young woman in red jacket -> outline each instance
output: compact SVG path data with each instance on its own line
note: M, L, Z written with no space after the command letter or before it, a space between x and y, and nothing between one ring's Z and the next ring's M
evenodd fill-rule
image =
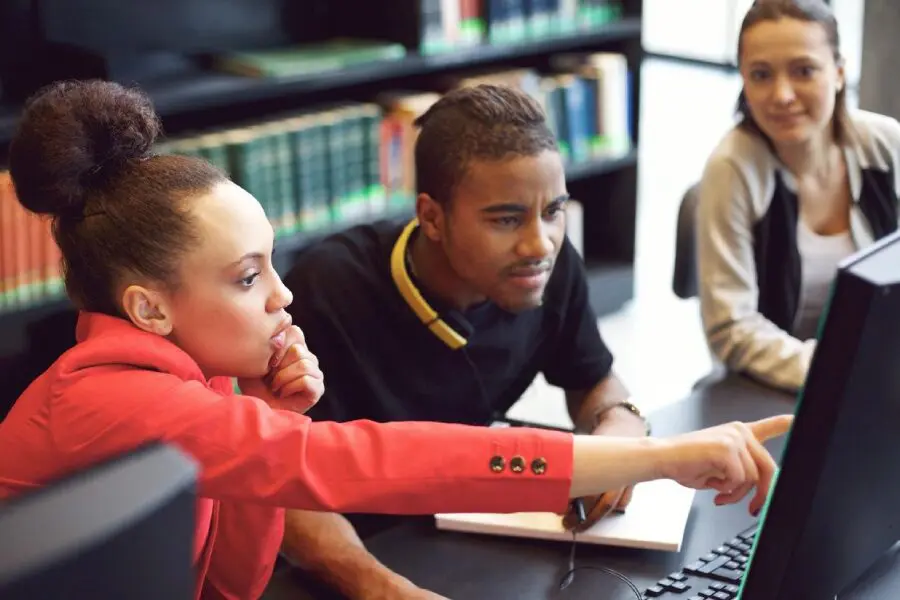
M324 376L284 309L293 299L272 267L273 230L259 202L212 166L195 158L153 155L151 151L160 127L150 101L140 93L108 82L65 82L48 87L29 102L10 149L10 170L19 200L31 212L52 215L55 238L62 252L68 294L80 310L76 343L25 391L0 427L0 498L22 493L79 468L153 440L168 440L195 458L201 467L196 538L197 598L256 598L263 592L283 536L283 507L406 514L465 512L565 511L569 499L656 478L671 478L687 486L719 490L718 503L737 502L757 487L751 510L762 507L775 464L759 441L786 432L792 418L785 416L750 424L733 424L667 439L584 436L525 429L494 429L430 423L312 423L302 414L324 391ZM244 395L233 394L229 377L237 377Z

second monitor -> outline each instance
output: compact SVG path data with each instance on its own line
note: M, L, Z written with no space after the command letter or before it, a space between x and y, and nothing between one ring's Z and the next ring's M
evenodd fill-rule
M739 597L743 600L813 600L841 598L844 591L900 539L900 311L900 232L845 260L839 268L817 346L781 462L781 469L767 504Z

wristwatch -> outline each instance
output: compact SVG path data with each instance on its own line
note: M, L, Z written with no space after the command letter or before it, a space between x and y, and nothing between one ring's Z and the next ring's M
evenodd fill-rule
M650 436L653 431L649 422L637 406L630 402L626 401L620 401L597 414L595 420L595 427L599 424L603 415L614 408L620 407L624 408L643 420L646 427L646 435Z

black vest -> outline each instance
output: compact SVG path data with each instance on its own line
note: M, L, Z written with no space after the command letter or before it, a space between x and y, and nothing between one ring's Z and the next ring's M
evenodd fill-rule
M797 227L799 215L798 196L786 186L780 173L776 173L773 197L767 213L753 228L754 252L758 290L758 312L783 330L790 332L799 306L801 282L801 259L797 243ZM870 226L876 241L897 230L898 221L897 196L894 190L892 172L863 168L859 207Z

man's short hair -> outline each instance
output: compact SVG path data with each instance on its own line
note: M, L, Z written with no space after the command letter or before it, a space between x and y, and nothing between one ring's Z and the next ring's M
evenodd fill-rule
M453 196L472 160L496 160L524 156L535 156L546 150L558 151L557 141L547 122L543 109L539 102L525 92L509 86L483 84L478 86L460 88L447 93L414 122L420 129L415 148L415 167L417 192L428 194L437 201L446 205Z

